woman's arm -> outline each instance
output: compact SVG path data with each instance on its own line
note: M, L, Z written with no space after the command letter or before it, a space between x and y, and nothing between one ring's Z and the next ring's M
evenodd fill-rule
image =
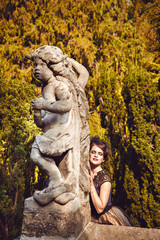
M106 206L108 202L110 194L111 188L111 183L109 182L105 182L101 185L100 190L100 195L98 196L97 192L94 185L92 176L90 174L90 192L93 204L98 214L102 213Z

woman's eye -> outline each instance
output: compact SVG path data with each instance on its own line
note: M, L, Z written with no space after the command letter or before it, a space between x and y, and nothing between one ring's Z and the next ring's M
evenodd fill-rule
M104 155L100 152L97 154L100 156Z
M93 154L97 153L95 151L91 151L92 155Z
M99 152L97 153L99 156L103 156L103 153ZM92 150L91 153L92 154L96 154L96 151Z

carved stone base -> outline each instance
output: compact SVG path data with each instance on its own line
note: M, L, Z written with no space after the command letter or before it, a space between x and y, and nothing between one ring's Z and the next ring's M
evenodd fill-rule
M22 230L21 240L36 239L46 239L59 240L68 239L72 240L77 239L80 233L84 231L85 227L90 220L90 207L88 202L81 204L79 198L74 199L74 200L69 202L65 205L60 205L54 202L53 202L46 206L40 206L32 197L25 199L24 210L24 217L23 221Z

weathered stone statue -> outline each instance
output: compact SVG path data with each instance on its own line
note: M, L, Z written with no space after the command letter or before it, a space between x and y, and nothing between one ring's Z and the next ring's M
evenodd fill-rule
M31 160L41 168L46 171L49 177L49 185L41 191L36 191L33 196L36 202L31 204L37 212L38 205L35 205L38 201L39 207L48 206L54 208L53 213L59 211L60 215L65 214L71 215L79 212L81 216L76 219L72 219L72 223L78 221L82 224L84 216L89 210L89 203L88 199L89 193L89 163L88 159L89 147L89 127L87 121L89 118L89 110L84 89L88 80L89 74L85 67L63 53L58 47L52 46L42 46L26 57L34 62L33 74L42 84L42 97L36 99L32 101L32 107L34 111L34 120L37 126L43 129L44 135L37 135L31 150ZM25 234L27 228L25 219L23 226ZM29 208L29 200L26 201L27 209ZM51 237L55 234L52 230ZM64 237L68 233L65 230ZM80 228L76 234L81 231ZM75 71L78 73L77 78ZM58 218L62 221L62 217Z
M40 80L42 84L42 97L32 101L32 106L34 110L34 119L37 126L43 129L44 134L36 136L35 142L33 144L31 152L31 158L35 164L46 171L49 177L49 185L41 191L35 191L34 197L26 198L24 206L24 215L21 235L20 240L88 240L107 239L117 239L117 240L130 238L137 239L160 239L160 233L158 229L145 229L129 227L111 226L90 222L89 188L89 128L86 120L89 118L88 107L84 90L86 84L88 79L88 73L84 66L64 55L59 48L52 46L42 46L26 57L34 62L34 68L33 72L36 78ZM78 73L78 77L76 77L74 70Z

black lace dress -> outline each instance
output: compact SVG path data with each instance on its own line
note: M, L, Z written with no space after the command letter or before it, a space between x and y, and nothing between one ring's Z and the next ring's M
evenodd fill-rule
M126 213L119 207L115 206L112 206L111 197L111 191L110 194L108 202L103 212L100 214L97 213L90 196L91 211L92 221L95 222L105 224L120 226L134 226L133 224ZM98 196L100 193L100 189L101 185L105 182L111 182L111 179L109 175L104 170L100 170L94 178L93 180ZM111 190L112 192L112 189Z

